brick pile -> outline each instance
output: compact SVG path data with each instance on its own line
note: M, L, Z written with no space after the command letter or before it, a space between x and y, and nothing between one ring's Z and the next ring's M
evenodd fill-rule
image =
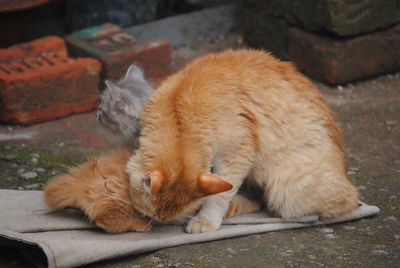
M68 52L65 40L57 37L47 37L16 45L0 50L0 122L15 124L28 124L50 120L66 116L71 114L91 111L98 106L100 92L98 87L102 79L117 80L125 74L128 66L134 63L140 66L151 83L156 87L169 74L171 63L171 43L159 41L140 42L132 36L122 32L120 28L111 24L106 24L101 26L88 28L72 34L66 38L69 50Z
M120 27L110 24L102 24L104 25L89 28L76 32L66 37L67 45L73 56L79 56L97 58L103 65L103 73L109 80L118 80L125 74L128 67L133 63L139 66L144 72L147 78L154 87L169 75L171 63L171 46L170 42L158 41L141 42L131 35L122 32Z
M400 69L400 7L398 0L385 0L379 1L371 0L349 1L314 0L305 1L275 0L258 1L254 0L246 0L243 22L246 41L253 46L268 49L281 58L294 61L300 69L312 77L330 84L341 84Z
M7 123L26 124L40 122L66 116L71 114L90 111L97 107L99 91L97 87L101 66L97 60L86 58L73 59L68 57L64 40L57 37L46 37L41 39L0 50L0 120Z

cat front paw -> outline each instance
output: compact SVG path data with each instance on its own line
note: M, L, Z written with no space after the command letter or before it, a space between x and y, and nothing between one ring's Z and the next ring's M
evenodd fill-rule
M199 233L216 231L220 227L221 223L217 223L208 219L197 217L193 217L188 223L185 229L187 233Z

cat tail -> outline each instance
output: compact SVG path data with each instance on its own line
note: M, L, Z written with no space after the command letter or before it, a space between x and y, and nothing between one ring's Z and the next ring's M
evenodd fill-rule
M69 173L65 174L59 175L49 181L44 190L44 197L45 201L50 208L54 210L60 210L69 207L80 208L80 199L82 196L81 192L83 189L82 181L78 180L74 175Z

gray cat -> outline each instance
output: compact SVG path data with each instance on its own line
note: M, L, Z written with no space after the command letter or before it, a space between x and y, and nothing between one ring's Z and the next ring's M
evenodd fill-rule
M131 149L135 149L137 146L137 139L140 133L139 124L139 117L143 107L147 100L154 90L147 82L144 77L143 72L135 65L130 65L124 78L123 78L115 84L107 79L105 82L106 86L100 98L101 102L98 109L96 116L109 138L114 142L127 144Z

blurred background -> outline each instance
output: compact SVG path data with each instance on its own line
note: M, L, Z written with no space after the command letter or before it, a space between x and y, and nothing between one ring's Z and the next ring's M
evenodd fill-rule
M0 24L2 31L0 48L52 35L64 37L83 29L109 23L120 27L140 41L159 40L171 42L174 48L201 41L215 39L219 36L234 32L240 34L248 46L266 49L282 59L294 61L305 73L316 79L334 85L346 83L388 72L392 72L400 68L400 42L399 38L400 0L384 0L380 1L366 0L343 0L339 1L319 0L292 1L288 0L99 0L20 0L16 1L0 0ZM195 13L215 8L216 12L205 11L202 17Z
M2 36L0 40L0 47L6 47L16 43L28 41L48 35L65 35L80 29L105 23L112 23L122 27L127 27L152 21L177 14L190 12L231 2L233 0L87 0L83 1L79 0L18 0L16 1L0 0L0 24L2 28Z

